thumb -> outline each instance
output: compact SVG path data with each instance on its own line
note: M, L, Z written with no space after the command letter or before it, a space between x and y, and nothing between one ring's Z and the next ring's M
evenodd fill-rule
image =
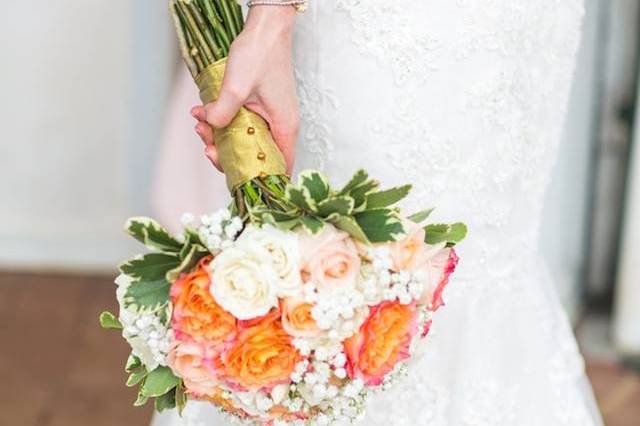
M232 89L229 85L223 85L220 94L217 100L205 106L206 120L209 124L215 128L223 128L229 125L230 123L237 114L243 105L247 97L248 96L241 91Z

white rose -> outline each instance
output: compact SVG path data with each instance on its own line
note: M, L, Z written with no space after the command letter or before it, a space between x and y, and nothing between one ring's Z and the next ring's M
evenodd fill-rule
M279 278L273 268L269 252L260 246L245 245L230 247L225 250L212 261L209 267L212 275L212 283L209 290L217 303L240 320L248 320L265 315L274 307L278 306L278 300L275 289Z
M121 273L115 280L116 285L117 283L116 297L119 304L119 319L124 328L122 335L132 348L133 355L137 356L146 367L150 371L156 368L159 364L154 355L146 340L139 336L127 332L135 323L139 315L125 308L124 301L124 297L133 280L132 278Z
M239 238L238 243L252 246L259 245L268 251L271 257L274 269L279 279L276 286L276 295L279 297L293 296L299 294L302 288L302 282L300 274L300 252L298 238L295 233L282 231L272 226L266 225L261 228L254 226L248 226Z

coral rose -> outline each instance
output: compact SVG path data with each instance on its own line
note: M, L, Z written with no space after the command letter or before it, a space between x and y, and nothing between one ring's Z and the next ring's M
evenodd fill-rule
M448 284L450 275L455 271L459 258L453 248L446 248L441 250L434 256L425 261L419 270L424 273L425 281L425 287L419 303L423 305L428 306L430 310L435 311L444 304L442 296L445 288Z
M300 355L292 343L292 337L283 329L279 311L275 310L273 312L240 331L235 340L222 355L225 378L243 388L250 391L273 387L278 384L287 383L292 372L300 359Z
M197 269L189 274L182 275L172 286L170 292L171 300L173 305L172 324L175 336L179 340L187 340L191 339L197 342L216 345L233 338L237 329L237 321L231 314L226 311L215 301L210 292L211 279L207 271L207 266L211 258L206 258L199 264Z
M369 317L361 327L358 333L345 341L344 345L347 358L347 370L350 378L361 378L367 385L378 385L382 383L385 376L393 370L397 363L408 358L411 342L418 329L418 316L415 304L403 305L397 302L385 302L372 308Z
M297 298L288 298L282 301L282 325L286 332L295 337L304 337L308 338L317 336L320 332L315 320L312 316L312 312L313 305Z
M177 376L182 378L187 392L198 398L215 396L218 391L219 380L213 372L207 366L207 359L215 356L202 345L194 342L177 342L168 354L167 361L169 366Z
M313 236L304 231L300 232L300 246L302 253L302 276L305 282L313 281L320 290L343 289L354 285L360 269L361 261L355 244L347 233L337 230L334 226L326 224L320 234Z

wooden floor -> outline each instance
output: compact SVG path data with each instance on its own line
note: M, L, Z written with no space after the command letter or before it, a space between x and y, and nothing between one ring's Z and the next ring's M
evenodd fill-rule
M117 332L102 331L97 324L98 315L104 308L114 310L114 287L109 278L0 273L0 426L147 426L151 413L151 407L134 408L130 405L135 398L135 392L124 387L125 376L122 370L128 351ZM640 376L613 364L591 362L588 367L607 426L640 426Z

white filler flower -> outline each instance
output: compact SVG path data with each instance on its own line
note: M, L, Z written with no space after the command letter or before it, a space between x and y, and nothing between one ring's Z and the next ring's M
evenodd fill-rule
M159 365L166 365L166 356L169 350L172 332L167 327L162 325L155 313L146 313L142 314L131 311L125 308L124 301L124 297L129 287L133 281L131 277L121 274L116 278L115 282L118 286L116 291L116 295L120 308L119 319L123 326L123 336L131 346L133 354L139 358L149 371L153 370Z
M270 253L259 245L246 244L228 248L215 258L209 267L212 274L211 294L222 307L240 320L248 320L265 315L274 307L278 306L278 299L275 291L278 281L278 277L272 265Z

